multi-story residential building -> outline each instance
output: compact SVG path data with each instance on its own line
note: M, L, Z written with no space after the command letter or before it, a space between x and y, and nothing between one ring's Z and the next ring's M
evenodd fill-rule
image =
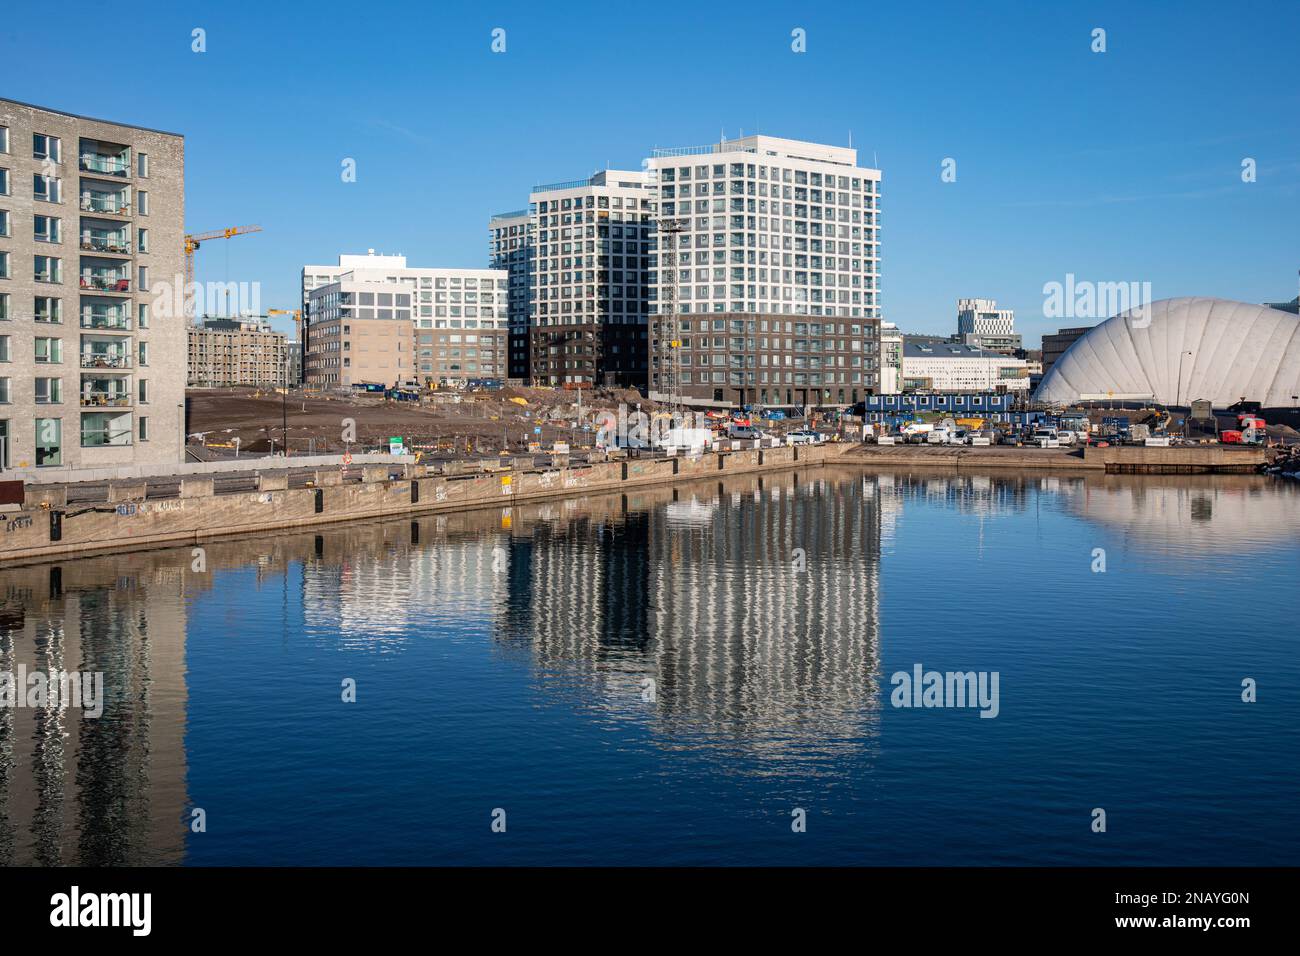
M509 331L508 378L526 381L530 379L529 344L529 316L533 250L533 216L528 209L493 215L489 222L489 263L492 268L506 270L508 274L508 297L507 304Z
M1029 385L1026 361L995 352L957 343L933 344L917 344L907 339L903 347L903 391L952 392L961 393L984 392L1027 392Z
M975 298L957 300L957 333L953 341L977 348L1011 355L1021 350L1022 344L1021 336L1014 331L1014 310L997 308L996 300Z
M305 266L303 272L307 298L303 370L308 385L327 388L348 388L364 385L457 385L476 378L506 378L508 338L507 298L508 272L494 269L416 269L406 267L405 256L340 256L340 269L331 275L331 267ZM308 275L314 280L308 291Z
M530 195L534 250L530 296L530 374L536 384L566 387L604 385L641 386L646 383L648 350L647 323L652 206L645 171L605 170L585 180L537 186Z
M186 323L177 282L183 273L184 143L181 135L111 122L0 99L0 469L77 468L178 463L183 453Z
M657 150L647 162L649 187L659 223L676 222L676 262L672 261L667 230L658 230L650 277L650 391L739 404L802 406L851 403L880 389L880 170L858 167L855 149L753 135L704 147ZM676 278L676 316L667 315L671 279Z
M880 327L880 381L879 394L891 395L900 393L902 389L902 368L904 336L895 323L882 321Z
M209 387L285 385L288 381L289 365L286 335L272 330L268 321L259 317L241 318L205 318L200 325L189 327L188 381L191 386Z
M1042 338L1042 349L1041 358L1043 375L1046 375L1053 365L1073 343L1087 333L1092 327L1061 328L1055 334L1045 334Z
M301 385L303 381L303 359L302 342L295 340L287 340L286 345L287 383L291 386Z

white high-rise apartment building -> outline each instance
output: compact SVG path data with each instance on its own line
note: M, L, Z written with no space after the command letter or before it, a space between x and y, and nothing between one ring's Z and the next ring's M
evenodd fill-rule
M657 233L650 282L649 385L652 393L671 393L675 375L682 395L740 404L801 406L851 403L879 390L880 258L880 171L858 166L855 149L752 135L703 147L655 151L647 163L649 188L658 221L672 220L680 225L675 262L669 262L667 236ZM678 326L661 314L672 273L676 271Z
M308 385L326 388L347 388L364 385L456 385L479 378L505 379L507 371L508 312L507 308L508 272L502 269L407 268L405 256L340 255L338 266L304 266L302 271L305 308L304 374Z

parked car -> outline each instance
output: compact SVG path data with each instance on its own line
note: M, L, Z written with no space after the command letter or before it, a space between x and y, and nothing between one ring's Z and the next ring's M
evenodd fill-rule
M1031 436L1030 443L1042 448L1053 448L1060 447L1060 440L1056 428L1044 427L1046 428L1036 428Z
M1064 447L1069 446L1073 446L1077 443L1078 438L1075 432L1070 430L1060 430L1057 432L1059 445Z
M810 430L799 430L788 433L786 437L788 445L815 444L819 444L825 439L820 433Z

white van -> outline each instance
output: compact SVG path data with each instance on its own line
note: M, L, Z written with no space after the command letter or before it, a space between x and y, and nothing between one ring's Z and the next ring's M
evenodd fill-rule
M1049 427L1040 427L1034 429L1030 440L1030 444L1043 448L1056 448L1060 447L1061 443L1056 429Z

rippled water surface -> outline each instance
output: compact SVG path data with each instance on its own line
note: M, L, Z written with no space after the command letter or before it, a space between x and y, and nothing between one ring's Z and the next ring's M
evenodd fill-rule
M185 548L0 571L0 672L34 667L103 672L105 707L99 719L49 707L0 708L0 861L10 864L104 863L269 864L977 864L1300 864L1300 639L1295 594L1300 562L1300 487L1253 477L1028 477L817 470L432 517L209 545L202 559ZM970 708L894 708L891 674L923 669L999 673L999 715L988 720ZM1106 810L1106 833L1092 833L1093 808ZM1242 702L1244 679L1257 682L1258 701ZM805 811L807 832L792 831L794 810ZM505 833L490 827L496 809L504 811Z

